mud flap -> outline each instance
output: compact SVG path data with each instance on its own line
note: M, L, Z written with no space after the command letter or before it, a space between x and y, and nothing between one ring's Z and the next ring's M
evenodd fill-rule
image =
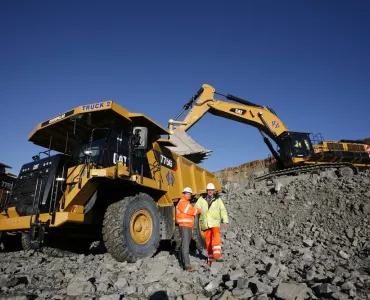
M45 231L46 229L49 225L49 221L45 223L46 222L42 222L38 221L31 224L29 232L30 248L34 250L40 249L44 241Z

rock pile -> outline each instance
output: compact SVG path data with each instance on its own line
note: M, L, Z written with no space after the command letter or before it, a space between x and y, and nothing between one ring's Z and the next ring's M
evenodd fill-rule
M161 250L152 258L144 259L132 264L116 262L109 254L91 255L73 255L61 258L48 256L42 253L27 251L0 254L0 299L155 299L226 299L370 299L370 174L366 173L349 179L320 176L294 181L284 186L275 186L274 190L249 190L235 187L222 197L229 212L230 223L227 229L222 229L224 262L214 262L210 268L205 262L205 252L199 251L190 258L197 270L189 274L180 269L176 251Z
M235 263L253 269L252 273L247 273L249 278L256 280L253 273L257 270L259 280L271 288L262 292L266 296L287 299L304 299L308 294L310 298L326 299L370 299L370 188L370 172L348 179L341 179L330 176L317 176L304 180L293 181L287 186L278 185L271 191L266 189L256 190L245 190L235 189L227 195L226 205L233 208L230 213L233 226L225 235L225 243L230 259L235 259ZM252 294L260 293L258 290Z

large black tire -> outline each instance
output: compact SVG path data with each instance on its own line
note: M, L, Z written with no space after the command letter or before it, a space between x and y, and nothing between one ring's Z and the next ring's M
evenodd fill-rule
M138 195L131 197L127 197L120 201L112 204L108 207L104 217L103 228L103 238L107 251L118 261L123 261L134 262L141 258L150 257L154 255L158 248L161 239L160 228L160 215L155 201L148 195L140 192ZM149 215L151 219L151 235L145 243L142 244L136 243L130 231L131 219L137 211L143 211Z
M21 233L21 239L22 249L26 251L31 250L32 250L31 247L30 238L28 233Z

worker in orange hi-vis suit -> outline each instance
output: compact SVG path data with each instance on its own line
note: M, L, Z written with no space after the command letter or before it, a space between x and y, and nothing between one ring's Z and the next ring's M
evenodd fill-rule
M181 238L180 257L180 261L185 271L195 271L195 268L190 265L190 259L189 250L194 224L195 216L201 213L201 209L194 208L190 202L192 195L192 190L190 187L186 187L183 191L183 193L176 207L176 221L179 227Z
M226 227L229 222L228 218L228 214L223 202L221 198L217 195L215 195L215 187L213 183L209 183L207 186L207 194L205 198L203 196L199 197L199 198L194 207L199 208L202 210L199 221L200 225L200 230L204 231L204 235L206 242L206 246L208 254L208 264L211 265L214 260L219 262L223 261L221 253L221 237L220 232L221 220L225 227Z

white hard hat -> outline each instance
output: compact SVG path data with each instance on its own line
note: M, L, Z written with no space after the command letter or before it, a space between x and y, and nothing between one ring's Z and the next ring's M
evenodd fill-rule
M209 190L214 190L215 188L214 184L212 183L208 183L206 189Z
M183 193L190 192L188 193L192 193L192 189L190 187L186 187L185 189L184 187Z

